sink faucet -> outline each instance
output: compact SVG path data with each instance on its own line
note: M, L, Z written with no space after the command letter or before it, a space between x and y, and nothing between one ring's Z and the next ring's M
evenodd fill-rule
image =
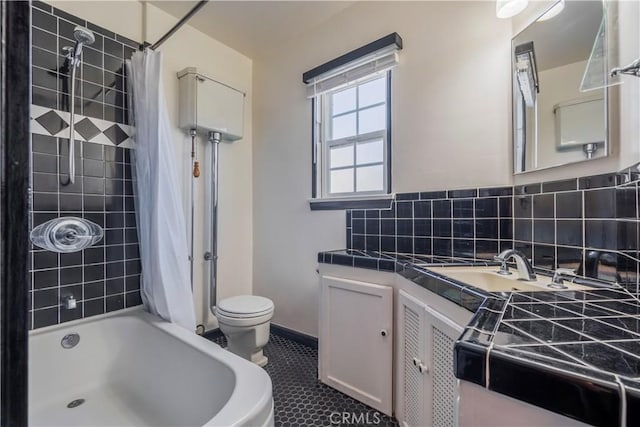
M506 275L510 274L507 264L507 261L512 258L515 260L519 276L521 280L532 281L536 279L536 275L530 262L522 252L514 249L507 249L493 258L502 263L500 269L499 274Z
M554 289L567 289L568 287L564 284L564 280L576 278L576 274L574 270L566 268L557 268L553 275L552 282L547 286Z

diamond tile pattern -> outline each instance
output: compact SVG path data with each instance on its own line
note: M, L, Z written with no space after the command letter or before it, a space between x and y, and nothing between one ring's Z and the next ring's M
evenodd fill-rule
M100 133L100 129L92 123L90 119L85 118L75 124L75 130L86 140L90 140Z
M54 110L50 110L50 111L39 117L35 119L39 123L52 135L54 135L65 129L69 127L69 124L57 114Z
M76 114L75 119L76 125L75 129L76 133L76 139L104 145L116 145L125 148L134 148L132 136L133 130L132 126L121 124L111 121ZM32 120L31 127L31 133L46 136L52 136L62 138L69 138L69 126L70 120L69 113L67 112L32 104L31 109Z
M383 415L371 408L319 382L317 373L318 359L317 350L271 333L269 342L264 351L270 362L264 367L272 379L275 413L275 425L279 427L320 426L339 425L334 422L339 416L333 415L334 423L331 423L331 414L344 412L368 415L370 421L375 419L377 412L380 422L375 426L399 426L394 419ZM225 348L226 338L220 335L210 339Z
M116 124L115 124L103 132L106 135L108 139L116 145L119 145L130 137Z

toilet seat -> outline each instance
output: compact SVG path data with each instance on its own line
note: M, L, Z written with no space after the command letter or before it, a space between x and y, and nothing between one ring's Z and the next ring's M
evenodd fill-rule
M270 299L258 296L248 295L244 295L227 298L220 301L216 308L216 314L227 318L242 319L252 319L272 314L274 309L274 304Z
M246 318L242 318L228 317L216 311L216 317L218 321L219 325L225 325L233 327L238 327L249 328L260 325L266 323L270 321L274 313L268 313L264 315L256 317Z

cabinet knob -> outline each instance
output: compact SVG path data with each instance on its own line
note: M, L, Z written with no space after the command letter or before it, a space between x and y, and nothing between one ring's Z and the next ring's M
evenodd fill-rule
M418 365L418 369L420 373L424 374L424 373L428 372L428 370L427 366L422 363L419 363Z
M382 337L386 337L387 335L387 331L384 329L383 328L380 332L380 333Z
M417 358L415 357L414 356L413 361L414 366L419 366L417 365L421 364L421 361Z

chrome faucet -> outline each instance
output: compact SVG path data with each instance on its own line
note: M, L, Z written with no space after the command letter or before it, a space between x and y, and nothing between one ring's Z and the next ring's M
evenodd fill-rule
M536 275L530 262L522 252L514 249L507 249L494 257L495 260L501 262L501 266L498 274L506 275L511 274L508 268L507 261L512 258L515 260L520 280L531 281L536 280Z
M76 309L77 305L77 301L73 295L66 295L68 296L64 296L61 300L61 304L63 308L69 310Z
M568 287L564 284L564 280L570 278L574 278L577 276L574 270L566 268L557 268L554 273L552 280L548 287L555 289L567 289Z

